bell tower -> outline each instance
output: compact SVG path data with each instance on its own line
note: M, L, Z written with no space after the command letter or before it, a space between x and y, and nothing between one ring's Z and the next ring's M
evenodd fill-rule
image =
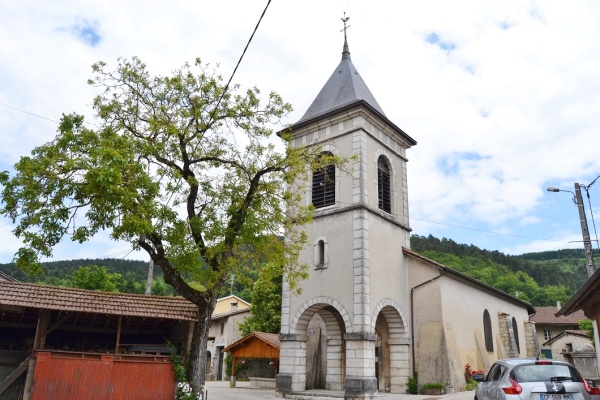
M402 247L409 247L410 233L407 190L406 151L417 142L389 120L352 63L346 33L347 18L343 18L344 26L344 43L341 61L301 119L291 127L293 146L319 146L323 152L352 159L343 169L333 164L312 173L312 181L306 191L305 203L314 205L313 223L305 227L309 242L300 255L300 262L310 265L309 278L301 282L302 294L294 297L284 282L282 312L280 373L277 377L277 391L282 394L313 389L343 391L345 399L371 399L378 391L405 393L410 370L410 317L408 275Z

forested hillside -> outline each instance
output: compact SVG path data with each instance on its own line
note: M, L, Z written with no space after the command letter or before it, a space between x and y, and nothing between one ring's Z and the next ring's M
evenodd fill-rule
M585 267L585 255L583 250L564 250L535 253L530 253L518 256L507 255L496 251L483 250L473 245L460 244L450 239L441 239L431 236L412 235L411 240L411 249L425 256L515 296L539 306L546 306L555 305L557 301L566 302L587 279L587 271Z
M548 306L555 305L557 301L566 302L587 279L584 251L571 249L536 253L529 253L518 256L507 255L497 251L483 250L475 246L457 243L451 239L415 235L411 236L411 248L422 255L538 306ZM89 288L106 288L102 281L110 281L117 291L133 293L144 293L148 269L148 262L117 259L81 259L76 260L48 262L42 264L45 274L36 276L29 276L17 269L14 264L0 264L0 270L20 281ZM235 294L247 300L252 300L252 283L258 279L258 272L254 271L251 276L235 277L230 285L225 288L222 295ZM163 281L161 268L154 268L154 277L153 294L174 295L172 288ZM91 266L101 267L92 271L84 269Z
M103 259L83 259L47 262L42 263L43 274L37 275L29 275L17 268L14 263L0 264L0 271L6 273L21 282L37 283L68 287L104 290L108 287L114 287L114 291L129 293L145 293L149 264L145 261L105 258ZM223 290L223 296L234 294L248 301L251 297L251 287L248 283L257 280L258 273L247 277L234 277L233 282ZM153 277L152 294L174 296L175 292L171 286L164 282L162 270L156 266L153 271Z

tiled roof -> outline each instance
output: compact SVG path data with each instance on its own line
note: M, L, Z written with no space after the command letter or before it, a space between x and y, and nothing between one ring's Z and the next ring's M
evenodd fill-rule
M231 344L221 351L226 352L230 350L255 337L269 345L278 349L280 349L280 342L278 334L267 333L263 332L254 331L246 336Z
M0 281L4 281L3 280L7 281L11 281L15 282L18 281L9 275L1 271L0 272Z
M565 330L551 339L543 343L543 347L551 344L564 336L572 335L574 336L578 336L584 338L589 338L587 332L582 330Z
M553 306L547 306L539 307L535 306L536 314L530 317L530 319L533 322L537 324L553 324L558 325L567 324L571 325L576 324L581 320L586 319L583 310L579 310L567 316L562 316L558 317L555 315L558 311L557 307Z
M230 316L239 314L244 313L249 313L251 309L247 308L243 308L245 309L241 309L229 311L224 313L214 314L211 316L211 320L213 321L228 317Z
M192 303L182 298L176 297L150 296L135 294L115 293L24 283L0 281L0 306L5 305L54 310L115 315L168 319L173 320L196 320L197 307Z
M273 346L273 347L280 348L280 344L279 335L277 334L261 332L254 331L256 332L252 332L259 338L260 338L267 343Z

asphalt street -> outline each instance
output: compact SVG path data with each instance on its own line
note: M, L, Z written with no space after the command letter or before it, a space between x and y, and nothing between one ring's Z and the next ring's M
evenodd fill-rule
M243 400L266 399L272 400L277 398L273 389L258 389L249 387L249 382L237 382L236 388L229 388L229 382L223 381L211 381L206 382L207 396L205 400ZM473 400L474 394L473 390L465 392L460 392L438 396L415 395L403 394L394 394L380 393L378 398L385 400L432 400L436 399L445 400Z

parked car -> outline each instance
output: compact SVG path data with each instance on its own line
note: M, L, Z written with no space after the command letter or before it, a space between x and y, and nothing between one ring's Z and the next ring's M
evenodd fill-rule
M524 359L520 358L500 360L493 364L484 381L477 386L475 393L475 400L600 400L600 389L589 385L572 364L560 361L548 359Z

